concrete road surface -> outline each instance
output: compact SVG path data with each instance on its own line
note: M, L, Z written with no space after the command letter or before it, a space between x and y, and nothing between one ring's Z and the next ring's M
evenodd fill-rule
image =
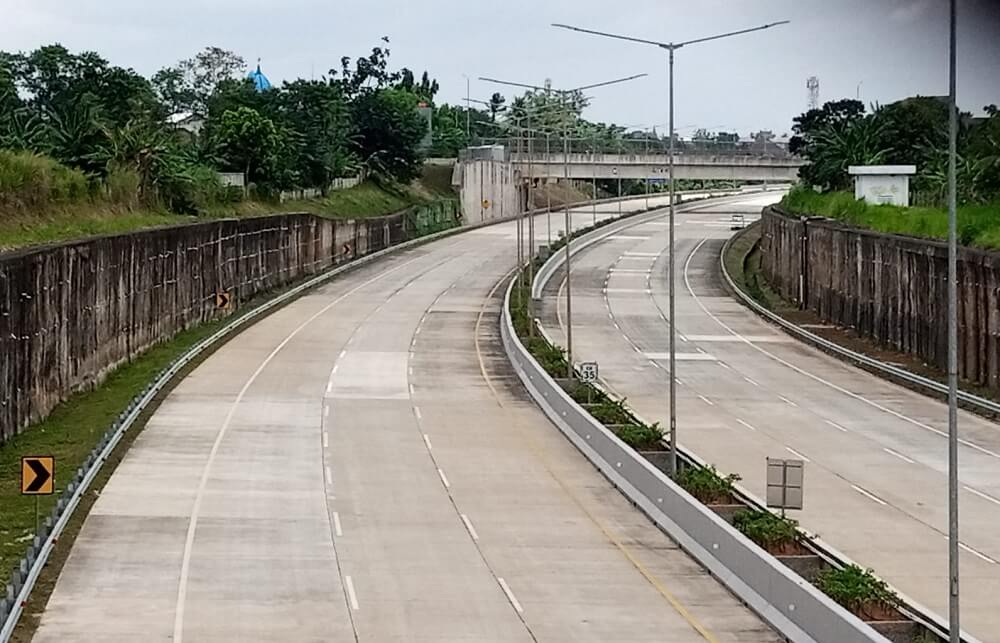
M396 255L344 276L257 323L204 362L170 394L103 490L69 556L37 631L37 641L285 641L461 642L483 641L777 641L774 634L630 505L561 435L526 398L501 349L498 321L504 281L514 265L514 224L504 224L456 236ZM591 222L589 209L574 216L580 226ZM545 216L538 218L539 237L547 236ZM553 218L555 235L561 230L561 216Z
M862 565L873 568L907 596L943 615L947 615L947 406L887 382L809 348L763 322L729 296L722 286L718 259L734 213L748 220L758 217L763 206L779 197L757 196L736 205L716 205L682 215L677 226L678 442L723 471L741 474L744 487L762 499L767 456L806 460L805 512L791 512L809 530ZM668 425L668 369L666 225L663 219L624 230L593 246L574 261L573 302L576 359L599 361L603 379L646 419ZM1000 426L963 412L961 416L961 582L963 627L982 640L1000 642ZM553 283L543 308L543 320L561 340L561 318L554 305L562 274Z

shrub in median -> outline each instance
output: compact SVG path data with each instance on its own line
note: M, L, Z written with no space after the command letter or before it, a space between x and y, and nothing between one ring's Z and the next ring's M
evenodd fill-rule
M638 451L652 451L660 449L663 433L658 424L650 426L646 425L628 424L624 425L616 426L612 429L616 436L632 448Z
M676 482L683 488L700 501L708 505L717 504L732 504L734 500L734 483L742 479L738 474L721 475L714 466L710 465L705 467L690 467L682 469L677 476Z
M840 569L828 569L819 573L816 583L818 588L838 603L863 619L872 620L890 620L901 602L898 595L889 588L885 582L875 577L872 570L864 570L856 565L850 565Z
M770 512L749 509L737 512L734 516L733 526L764 549L773 554L794 553L788 550L795 550L799 538L797 521L776 515Z

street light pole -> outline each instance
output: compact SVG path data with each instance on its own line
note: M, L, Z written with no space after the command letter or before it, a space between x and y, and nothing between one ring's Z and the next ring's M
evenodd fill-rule
M674 54L676 50L688 45L726 38L747 33L754 32L789 23L789 21L780 21L746 29L680 42L661 42L581 28L564 24L553 23L553 26L577 32L655 46L669 51L669 145L668 156L669 178L669 264L668 269L669 291L670 379L669 389L670 425L670 442L671 446L669 466L669 471L672 476L677 474L678 460L676 417L676 336L675 313L675 189L674 166Z
M949 492L949 626L951 643L960 643L959 546L960 541L959 526L958 425L957 410L958 375L957 298L957 185L956 169L958 124L957 101L957 0L950 0L949 98L949 153L948 176L948 286L947 290L948 308L948 378Z
M570 239L572 234L570 206L568 202L565 207L566 296L567 360L567 377L572 380L574 376L572 328L572 307L571 258ZM480 77L481 81L547 92L554 91L564 100L569 96L587 90L622 83L644 77L647 74L638 74L630 76L584 86L568 90L554 90L550 87L510 82L486 77ZM567 182L569 179L569 118L564 127L564 172Z

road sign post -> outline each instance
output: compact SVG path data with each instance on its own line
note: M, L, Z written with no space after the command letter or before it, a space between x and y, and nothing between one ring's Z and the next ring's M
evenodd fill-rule
M34 496L35 512L35 535L39 533L40 523L39 496L54 494L55 468L55 460L53 456L26 456L21 458L21 495Z
M580 376L580 381L586 384L592 385L597 382L599 375L599 366L597 362L583 362L579 364ZM588 404L592 403L591 397L593 388L592 386L588 386Z

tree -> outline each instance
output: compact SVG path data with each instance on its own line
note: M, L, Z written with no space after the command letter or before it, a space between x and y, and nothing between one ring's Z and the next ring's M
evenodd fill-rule
M173 112L191 111L204 114L207 109L208 101L221 83L238 79L246 74L246 63L244 59L233 52L216 47L207 47L192 58L180 61L176 66L162 69L153 77L152 82L160 99Z
M301 135L301 144L294 147L295 165L298 169L304 185L326 189L334 178L356 173L359 162L354 150L357 142L349 105L337 86L326 82L298 80L291 83L286 83L276 97L276 112L285 127Z
M995 116L998 112L998 106L995 104L985 105L984 110L988 116Z
M793 119L793 131L795 135L789 141L789 151L795 154L802 154L806 152L814 134L834 125L853 121L862 117L865 112L864 104L858 100L848 99L828 102L818 109L813 109Z
M856 119L833 122L822 129L811 133L811 143L807 151L810 163L799 170L802 177L808 184L828 189L845 189L849 184L848 167L852 165L874 165L884 163L887 156L891 151L885 144L885 139L888 123L877 113Z
M892 164L908 164L917 165L919 170L938 149L947 149L949 132L948 104L936 98L915 96L887 105L880 109L880 115L886 124L885 137L885 144L889 151L886 156L886 162Z
M221 155L225 161L227 168L244 172L250 181L266 186L273 186L281 183L281 177L275 176L283 168L282 155L286 152L286 142L272 120L263 116L257 111L247 107L240 108L223 113L217 136Z
M358 146L361 157L367 165L378 173L383 173L407 181L418 175L421 161L418 148L426 132L426 123L415 110L419 101L417 96L403 90L385 88L377 91L363 93L355 100L353 108L354 121L359 135Z

